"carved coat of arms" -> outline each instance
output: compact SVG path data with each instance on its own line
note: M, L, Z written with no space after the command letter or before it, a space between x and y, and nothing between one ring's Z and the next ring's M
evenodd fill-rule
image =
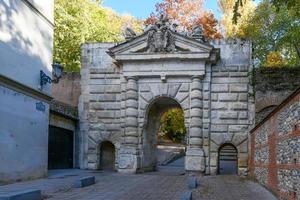
M175 44L174 37L170 28L170 24L168 20L165 16L161 16L160 20L154 25L151 25L149 29L148 36L148 51L151 52L171 52L175 51Z

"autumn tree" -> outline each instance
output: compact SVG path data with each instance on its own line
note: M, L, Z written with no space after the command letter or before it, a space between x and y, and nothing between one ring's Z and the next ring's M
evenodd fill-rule
M90 0L55 0L55 8L54 15L55 19L54 40L54 62L59 62L64 66L66 71L79 71L80 67L80 44L87 42L114 42L123 40L122 31L125 26L131 26L137 30L141 28L141 22L130 16L129 15L121 16L117 14L112 10L105 8L101 5L101 1L97 0L92 1Z
M204 36L208 39L214 39L222 37L218 30L218 22L212 13L203 9L203 5L204 1L202 0L165 0L162 2L156 4L156 9L145 21L145 25L153 24L158 18L161 14L166 14L169 18L171 22L179 25L179 31L183 31L190 32L195 25L202 25L204 30Z
M221 23L224 29L226 38L247 38L248 36L246 30L246 29L250 22L251 16L255 11L256 6L255 5L253 1L254 0L244 0L243 5L240 9L239 11L241 15L237 20L235 24L233 20L232 21L234 14L234 8L236 0L218 0L218 4L220 9L222 13Z
M286 62L283 57L281 53L277 51L272 51L270 52L269 52L267 56L266 61L264 64L264 66L269 67L282 67L286 65Z

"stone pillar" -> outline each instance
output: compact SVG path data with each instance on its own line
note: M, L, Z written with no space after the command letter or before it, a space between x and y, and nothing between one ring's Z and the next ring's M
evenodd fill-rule
M118 171L121 172L135 173L139 165L139 155L138 146L139 142L138 127L138 85L136 77L128 77L126 87L126 98L125 102L126 106L125 115L125 130L119 156L119 167Z
M203 147L203 139L202 128L203 120L202 122L203 116L203 95L202 91L203 89L201 80L201 76L193 76L192 78L190 98L191 98L190 113L190 118L189 137L187 150L186 154L185 167L187 171L204 172L205 168L205 161Z

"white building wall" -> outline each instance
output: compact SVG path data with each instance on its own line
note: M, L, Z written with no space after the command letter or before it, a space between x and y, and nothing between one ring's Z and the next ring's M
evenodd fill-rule
M48 104L45 104L45 110L38 110L37 107L40 101L31 97L4 87L0 86L0 134L0 183L11 182L17 180L39 178L47 175L47 163L48 129L49 117L48 119L49 108Z
M0 74L33 88L38 90L39 82L40 70L43 70L46 74L51 75L52 69L51 65L52 63L53 35L53 24L48 22L53 22L53 16L52 14L50 19L45 16L50 16L48 13L51 9L53 14L53 4L48 3L43 6L44 8L39 11L47 10L46 15L44 15L33 8L34 4L30 4L29 1L23 0L4 0L0 2L0 58L1 62L0 67ZM50 88L48 84L44 91L50 94ZM49 6L48 10L45 6ZM52 0L48 2L54 2Z
M41 1L35 0L1 0L0 3L0 184L29 179L47 176L48 144L49 108L49 103L52 85L48 84L42 91L39 89L40 77L40 70L42 70L51 77L52 66L53 30L53 10L54 0Z

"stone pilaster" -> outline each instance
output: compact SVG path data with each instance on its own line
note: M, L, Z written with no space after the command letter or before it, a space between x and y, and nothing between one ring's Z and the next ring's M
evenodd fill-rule
M203 94L202 92L203 88L202 83L201 76L193 76L192 78L190 98L191 98L190 114L190 118L189 137L188 146L186 154L185 166L187 171L192 171L203 172L205 169L205 162L203 148L203 135L202 131L203 131L202 127L203 123L202 118L203 120Z
M125 104L126 104L125 117L125 129L124 136L121 148L119 162L119 172L126 172L133 173L137 171L139 160L139 155L138 146L139 142L138 127L138 86L137 77L127 77Z
M138 145L138 86L136 77L128 77L127 81L126 92L126 108L125 115L126 113L125 129L125 133L124 144L132 146L134 146Z

